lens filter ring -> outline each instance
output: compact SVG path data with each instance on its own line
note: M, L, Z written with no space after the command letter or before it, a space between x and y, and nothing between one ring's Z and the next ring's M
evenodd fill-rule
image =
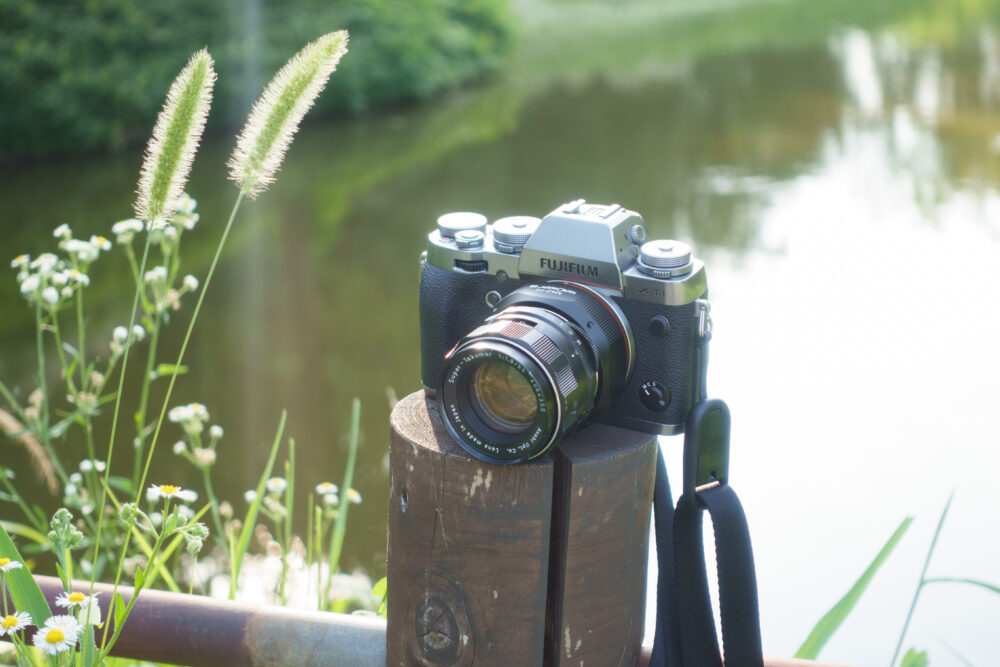
M442 420L453 439L475 458L491 463L518 463L542 455L560 434L563 411L556 388L556 380L532 353L505 340L476 338L458 346L448 358L438 395L438 406Z

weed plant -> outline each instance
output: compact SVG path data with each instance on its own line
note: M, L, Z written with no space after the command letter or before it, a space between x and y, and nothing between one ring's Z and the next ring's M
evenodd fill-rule
M43 485L63 502L52 517L18 490L18 481L7 467L0 469L0 499L18 508L19 520L0 522L0 593L11 595L12 608L3 594L0 635L11 640L18 665L105 665L142 589L156 586L179 592L184 581L189 592L215 574L227 580L228 598L236 598L253 537L281 562L281 574L273 585L276 601L289 602L291 575L301 570L303 582L315 582L307 604L313 608L345 611L352 604L334 587L350 504L362 501L350 484L359 439L360 403L355 399L352 409L349 460L342 485L320 484L308 504L308 527L304 542L292 533L296 445L289 439L282 477L273 474L284 437L286 414L280 415L266 465L254 489L246 493L247 510L238 518L233 504L215 495L211 471L225 451L223 426L211 423L208 408L200 403L169 405L176 378L185 372L184 355L223 248L244 199L257 197L273 181L297 128L346 51L347 31L326 34L302 49L282 67L254 105L228 165L239 191L208 271L202 280L183 271L182 248L185 235L202 229L196 202L183 192L210 109L215 81L214 61L205 49L194 54L172 84L149 142L139 179L135 217L112 224L109 237L76 238L68 224L54 230L58 251L18 256L11 261L22 294L35 315L37 386L30 391L0 383L0 429L27 452ZM105 353L93 355L94 341L88 339L85 297L93 265L116 246L125 255L135 287L129 317L111 333ZM184 433L172 450L189 463L205 495L175 483L148 483L151 460L166 420ZM112 475L117 429L126 427L120 411L125 393L137 397L130 477ZM45 601L24 560L51 553L64 588L53 610ZM183 316L182 305L195 301L178 356L164 363L160 343L163 329ZM85 443L87 457L74 466L61 451L63 444L77 437ZM137 386L125 386L131 353L142 354L143 372ZM99 438L94 421L103 410L112 410L109 435ZM168 383L158 412L150 404L151 386L158 381ZM115 588L109 600L98 599L93 583L112 578ZM117 588L130 579L135 590L127 605ZM198 561L206 540L213 546L209 557ZM257 524L266 519L272 531Z

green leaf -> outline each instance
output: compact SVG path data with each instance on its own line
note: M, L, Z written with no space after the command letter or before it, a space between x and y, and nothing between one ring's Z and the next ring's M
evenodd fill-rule
M115 593L114 600L114 626L115 632L116 634L125 620L125 604L121 593Z
M144 569L137 566L135 576L135 584L134 589L138 590L142 588L146 577L146 573Z
M174 364L167 364L163 363L158 365L154 371L157 378L158 377L169 376L174 374L176 368L176 375L185 375L188 371L188 367L183 365L178 366Z
M35 625L41 626L51 615L48 605L39 587L28 570L4 527L0 524L0 557L5 557L21 563L23 567L7 571L3 577L15 608L19 611L28 611L31 615Z
M900 667L927 667L929 664L929 658L926 651L918 651L914 648L910 648L903 656Z
M131 480L128 478L120 476L111 476L108 480L108 485L128 496L134 495L134 489Z
M49 543L48 537L43 533L29 526L16 522L4 521L0 521L0 525L8 534L12 534L29 539L39 544L48 545Z
M913 521L913 517L906 517L900 524L869 566L851 588L820 620L814 627L805 641L795 653L794 658L814 660L822 648L841 625L853 609L867 588L877 571L888 558Z
M372 596L378 599L381 599L385 597L387 588L387 577L383 577L375 583L372 589Z
M372 596L379 601L377 608L377 613L385 618L387 614L387 577L384 577L375 583L372 589Z
M74 412L68 417L56 423L49 431L50 436L57 439L63 436L70 425L70 424L74 423L74 419L78 413Z

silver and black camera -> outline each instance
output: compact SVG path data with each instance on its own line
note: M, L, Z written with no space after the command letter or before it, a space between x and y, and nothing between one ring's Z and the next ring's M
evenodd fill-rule
M420 300L422 382L428 393L435 394L442 420L457 443L476 458L493 463L515 463L541 456L568 434L589 421L658 434L679 434L703 384L710 319L705 266L684 242L667 240L647 241L642 216L616 204L603 205L577 200L561 206L542 219L525 216L506 217L490 223L479 213L459 212L441 216L421 259Z

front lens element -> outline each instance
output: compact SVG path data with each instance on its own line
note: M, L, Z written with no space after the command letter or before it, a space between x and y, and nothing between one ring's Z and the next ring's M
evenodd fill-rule
M527 429L533 424L538 411L538 404L533 388L526 377L512 365L494 360L490 360L478 367L474 373L471 389L470 401L482 420L490 427L502 433L518 433Z

